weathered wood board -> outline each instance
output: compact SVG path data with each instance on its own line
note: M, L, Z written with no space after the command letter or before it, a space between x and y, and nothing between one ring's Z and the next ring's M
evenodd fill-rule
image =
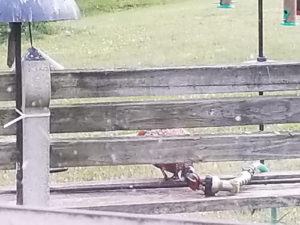
M0 220L2 225L41 225L64 225L68 224L77 225L101 225L99 224L108 225L243 225L250 225L250 223L240 223L221 220L203 218L195 220L187 219L173 219L166 216L164 217L139 215L124 213L96 212L91 212L80 210L61 210L39 209L35 209L20 207L14 207L0 206Z
M265 124L290 123L296 123L300 122L300 98L297 96L267 96L258 98L234 98L212 99L201 99L174 101L160 101L128 102L98 103L58 106L51 107L51 133L103 131L124 130L154 129L165 128L183 128L206 127L231 126ZM13 126L4 129L3 125L16 117L14 110L6 108L0 108L0 135L7 135L14 134L15 130Z
M50 187L51 193L66 194L84 193L92 191L94 192L101 191L121 190L125 190L157 188L172 188L187 187L187 183L179 180L170 180L166 181L162 179L128 180L99 181L89 181L73 183L51 184ZM275 181L278 183L300 183L300 171L282 171L280 172L269 172L257 174L254 175L249 185L253 185L258 183L263 184L269 184ZM0 194L16 194L16 188L11 186L10 187L0 186ZM227 180L232 179L236 176L230 175L223 175L218 177L222 178L220 179ZM205 179L205 175L201 174L201 179Z
M267 159L272 160L279 159L300 158L299 144L300 142L300 134L287 132L277 133L267 133L203 135L166 137L110 137L77 139L54 139L51 143L51 167L67 167L86 166L111 165L147 164L181 162L191 161L196 162L223 161L237 161ZM14 168L15 162L15 142L11 139L6 141L0 141L0 169L7 169Z
M232 65L204 66L195 67L140 69L134 70L75 70L56 72L52 74L52 98L80 98L103 97L142 96L153 96L172 95L195 94L219 93L271 91L300 90L300 63L268 63L260 63ZM1 74L0 75L0 101L7 100L14 100L15 82L13 74Z
M90 139L82 142L79 140L53 142L53 146L51 151L53 166L107 165L126 164L143 164L166 163L191 161L196 162L221 161L235 161L266 159L273 159L300 158L299 146L300 140L300 134L294 134L286 133L278 134L264 133L266 134L222 135L184 136L180 137L143 137L119 138L106 138L95 140Z
M226 192L222 192L216 197L205 198L200 192L195 192L187 188L167 188L145 189L141 189L106 191L92 191L84 193L76 193L52 194L50 202L51 207L56 209L63 208L98 210L104 211L123 212L141 214L161 214L184 213L211 211L215 211L232 210L246 208L264 208L277 207L300 206L300 183L294 184L283 184L255 185L243 186L242 192L236 195L232 195ZM15 204L15 195L7 194L0 194L0 204L3 203L11 205Z

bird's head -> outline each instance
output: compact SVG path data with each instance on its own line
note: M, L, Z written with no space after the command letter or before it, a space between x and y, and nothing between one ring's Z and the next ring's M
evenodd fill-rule
M178 172L178 176L181 181L183 181L187 182L188 188L189 186L192 190L197 191L195 190L200 190L200 185L202 185L202 181L198 175L197 174L193 166L184 167L184 168Z

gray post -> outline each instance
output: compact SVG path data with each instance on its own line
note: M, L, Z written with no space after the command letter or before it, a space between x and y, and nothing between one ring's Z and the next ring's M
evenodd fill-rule
M32 47L28 51L22 62L22 112L19 112L23 118L23 155L22 162L23 178L23 204L33 206L47 206L49 202L50 191L49 190L49 173L50 151L50 140L49 133L50 113L49 108L51 93L51 80L49 63L40 55L36 49Z

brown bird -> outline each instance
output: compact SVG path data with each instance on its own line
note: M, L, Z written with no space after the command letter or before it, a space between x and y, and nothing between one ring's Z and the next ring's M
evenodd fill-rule
M175 163L159 164L155 164L153 165L160 169L165 179L165 180L174 179L181 179L181 180L185 179L186 173L190 171L190 174L192 169L194 172L193 163L191 162L186 162L184 163ZM189 135L191 134L187 131L183 129L160 129L156 130L142 130L138 132L138 136L168 136L185 135ZM168 177L166 171L174 175L172 177Z
M163 175L165 180L175 179L179 179L187 183L188 187L195 191L200 189L200 187L203 183L199 176L196 173L192 162L185 162L183 163L178 163L158 164L154 164L154 166L160 169ZM138 136L163 136L190 135L190 133L183 129L160 129L156 130L142 130L138 132ZM166 172L173 174L173 176L169 177L168 176Z

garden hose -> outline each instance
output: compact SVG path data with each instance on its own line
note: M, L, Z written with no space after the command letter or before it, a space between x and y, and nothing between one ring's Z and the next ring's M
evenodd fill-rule
M240 192L241 187L244 185L248 184L251 180L253 176L257 171L260 172L267 172L269 171L267 167L259 162L256 162L242 169L242 172L236 178L229 180L221 180L219 177L215 176L206 176L205 180L204 181L204 192L206 196L213 196L220 191L227 191L235 194Z

